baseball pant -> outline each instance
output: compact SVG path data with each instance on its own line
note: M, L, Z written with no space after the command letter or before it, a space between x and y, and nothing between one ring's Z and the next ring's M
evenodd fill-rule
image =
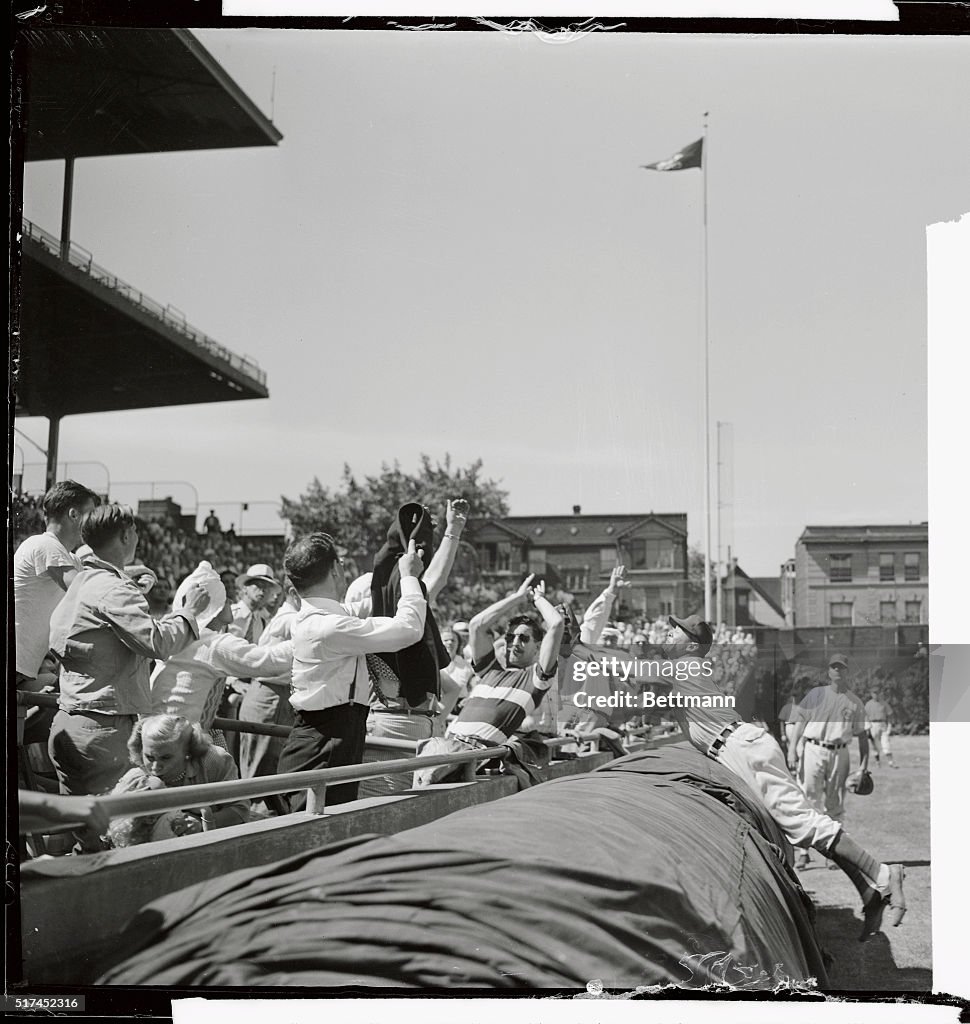
M891 731L891 723L885 722L872 722L869 726L869 733L873 744L875 756L885 755L887 758L892 756L890 737Z
M850 757L847 745L834 750L806 740L803 757L804 789L809 799L818 809L837 821L842 822L845 812L844 805L846 789L846 781L849 773Z
M363 762L368 707L355 702L318 711L295 711L293 727L280 755L278 773L283 774L359 764ZM332 805L357 800L359 782L352 782L328 786L326 792L326 805ZM291 812L306 810L306 789L290 795L289 804Z
M718 753L717 760L744 780L795 847L813 847L823 852L828 850L842 827L837 821L815 808L789 772L780 745L765 728L745 723L728 736L725 744Z

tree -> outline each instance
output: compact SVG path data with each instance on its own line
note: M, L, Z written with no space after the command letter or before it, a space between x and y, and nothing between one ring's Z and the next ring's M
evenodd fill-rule
M688 576L685 597L686 595L687 614L696 613L703 614L704 606L704 553L695 547L691 547L688 552Z
M494 480L483 477L481 459L465 467L453 467L450 455L445 454L444 461L432 461L428 455L422 453L417 473L405 473L397 460L392 465L382 464L380 474L359 479L345 463L340 484L335 489L325 488L316 477L296 501L282 496L281 516L288 521L294 538L316 531L328 532L336 538L360 572L369 570L373 557L385 541L387 529L400 506L410 501L419 501L430 508L436 521L435 539L438 543L444 531L446 500L462 497L469 502L471 518L502 517L508 514L507 493ZM478 583L470 551L462 551L452 574L452 584L442 597L450 596L445 605L458 596L456 588ZM466 603L470 605L478 597L470 595Z

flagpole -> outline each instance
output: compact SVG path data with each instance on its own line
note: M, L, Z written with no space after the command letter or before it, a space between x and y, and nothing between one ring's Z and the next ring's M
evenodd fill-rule
M703 252L704 261L703 284L704 330L704 428L705 450L704 467L705 477L704 500L705 539L704 548L704 621L711 622L711 515L710 412L709 333L708 274L708 207L707 176L708 154L707 123L708 113L704 112L704 120L701 153L701 167L703 183L703 226L704 232Z

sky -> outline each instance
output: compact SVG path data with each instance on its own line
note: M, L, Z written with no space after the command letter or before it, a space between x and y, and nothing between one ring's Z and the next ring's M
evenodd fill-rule
M723 541L751 575L775 575L807 524L927 521L926 225L970 212L970 43L966 38L649 36L600 32L562 43L503 33L199 30L199 39L284 135L279 147L83 159L76 164L72 237L106 267L234 351L255 358L268 374L270 400L67 417L61 424L61 455L74 477L101 489L108 472L118 501L149 495L124 481L188 481L155 490L239 524L239 502L248 501L244 530L276 525L275 502L298 495L314 476L334 487L346 462L361 476L395 460L415 469L421 452L463 465L475 459L508 490L512 514L687 512L691 544L703 545L704 174L707 182L710 423L731 423L732 451L722 453L732 502L723 512ZM62 165L43 161L25 170L25 216L54 234L59 232ZM701 135L707 110L707 169L655 174L638 166L669 156ZM25 418L16 426L43 447L46 420ZM28 465L43 458L24 437L16 438ZM42 468L28 466L25 484L42 487Z

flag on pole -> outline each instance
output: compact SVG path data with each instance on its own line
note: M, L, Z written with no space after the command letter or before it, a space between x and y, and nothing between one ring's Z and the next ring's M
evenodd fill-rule
M642 169L650 169L658 171L674 171L697 167L702 167L702 160L703 138L688 145L669 158L647 165L641 165Z

